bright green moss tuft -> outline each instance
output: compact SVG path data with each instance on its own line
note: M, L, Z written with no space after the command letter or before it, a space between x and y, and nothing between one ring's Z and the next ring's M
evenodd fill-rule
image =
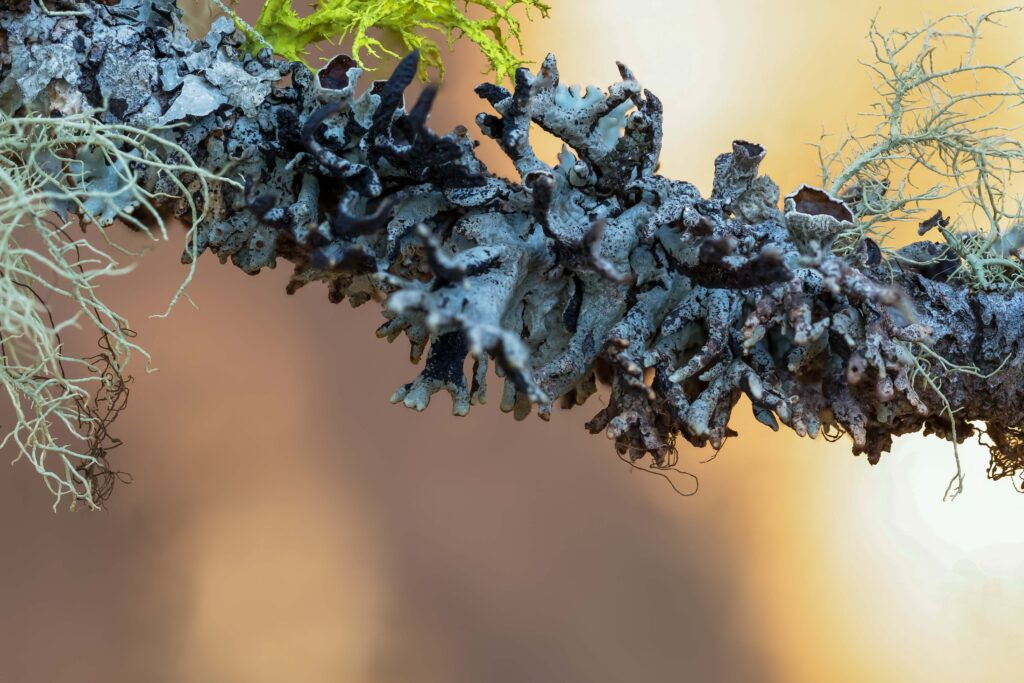
M537 9L545 18L550 8L539 0L465 0L466 11L474 4L486 12L485 18L472 19L457 8L455 0L321 0L309 16L301 17L292 9L291 0L267 0L255 27L256 31L271 44L277 53L290 60L301 61L309 46L325 40L340 42L353 35L353 56L360 61L365 51L376 58L383 54L399 57L381 42L368 34L368 29L375 28L390 32L399 38L406 50L418 49L421 55L420 76L425 79L428 68L434 67L442 78L444 71L438 42L423 33L433 31L443 33L449 46L460 36L464 36L476 44L486 57L498 80L511 75L526 62L513 54L510 43L514 40L521 52L520 23L510 12L517 5L522 5L528 18L530 8Z

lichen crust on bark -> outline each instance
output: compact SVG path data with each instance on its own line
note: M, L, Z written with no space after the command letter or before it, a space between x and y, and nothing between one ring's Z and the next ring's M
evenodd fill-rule
M245 191L225 185L213 192L207 218L184 256L209 250L252 275L285 259L295 265L288 292L322 281L332 302L383 302L382 338L408 337L413 362L426 358L419 376L396 391L392 400L422 411L436 392L447 391L459 415L485 400L488 362L504 380L500 407L523 419L534 409L547 420L555 405L578 406L607 382L611 398L586 427L614 439L616 450L634 460L650 454L659 467L673 463L678 436L693 445L719 447L731 434L729 419L739 399L746 395L758 420L776 430L781 423L809 437L849 434L854 450L875 463L897 435L922 430L962 443L983 421L994 443L991 477L1017 473L1024 465L1021 424L1024 389L1024 291L976 291L934 268L915 269L883 254L869 238L844 256L831 253L831 241L855 220L850 208L824 190L802 185L782 200L776 183L758 171L766 150L741 139L715 161L714 187L706 198L692 184L658 175L663 113L661 102L620 63L618 81L605 90L566 88L550 55L536 73L519 69L511 90L487 83L476 91L494 110L476 117L476 124L514 163L519 180L498 178L476 157L471 133L462 126L442 137L426 125L436 90L428 86L409 108L403 95L417 72L417 55L406 57L389 78L359 89L360 69L342 55L317 72L263 53L246 55L230 22L219 20L204 40L190 41L170 0L124 0L118 5L82 4L69 16L48 16L34 3L0 12L3 107L64 114L106 102L106 119L138 125L187 124L164 130L202 166L246 179ZM566 143L556 165L538 158L529 139L534 124ZM154 171L148 186L171 189L167 179Z

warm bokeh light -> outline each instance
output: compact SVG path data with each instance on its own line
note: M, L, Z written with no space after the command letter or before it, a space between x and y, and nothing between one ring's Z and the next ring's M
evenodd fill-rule
M152 320L183 276L176 245L163 245L107 295L130 315L161 371L147 376L139 366L116 462L135 476L100 514L50 514L46 492L22 463L0 477L0 681L310 681L780 681L1008 681L1018 679L1015 646L1024 636L1017 614L1024 603L1024 499L1007 483L985 481L986 452L971 441L960 450L968 473L966 490L954 504L941 501L954 466L949 445L932 438L904 437L876 468L849 454L849 443L804 440L757 425L741 403L734 425L740 433L709 463L710 452L681 448L681 465L701 476L700 494L682 499L656 478L629 473L606 441L582 429L599 404L515 424L492 403L455 420L442 396L422 415L386 403L392 389L414 375L405 347L375 340L378 312L331 305L315 286L286 297L287 266L252 279L205 256L192 292L201 308L179 307L168 320ZM552 0L551 19L526 27L524 42L531 60L556 51L563 80L604 85L616 77L615 60L623 60L666 105L663 173L710 189L713 161L736 138L755 140L769 149L764 169L786 190L818 178L814 142L823 128L839 131L872 101L864 36L879 1L817 2ZM446 130L485 109L472 92L484 62L463 45L452 55L432 126ZM883 4L879 22L905 28L972 3L908 0ZM1024 15L990 34L983 48L997 59L1021 50ZM509 172L491 142L480 147L493 169ZM243 15L255 18L256 0L242 0Z

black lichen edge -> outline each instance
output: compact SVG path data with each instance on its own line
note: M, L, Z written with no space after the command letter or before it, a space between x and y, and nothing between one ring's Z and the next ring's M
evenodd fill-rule
M962 442L982 420L996 436L992 476L1018 472L1024 460L1020 428L1024 398L1024 292L977 292L924 268L915 271L881 255L869 240L847 258L831 255L828 244L853 218L842 202L815 188L800 187L778 210L779 189L757 170L766 150L743 140L716 160L713 195L704 199L693 185L656 174L662 135L662 104L620 63L620 79L605 92L589 88L584 95L560 85L555 58L549 55L536 74L519 70L513 92L487 83L476 90L497 112L477 116L477 124L514 161L521 183L495 177L477 158L466 128L439 137L425 125L436 92L428 87L408 112L403 101L418 55L406 57L390 78L356 94L361 71L344 55L314 74L300 64L242 53L240 36L221 20L203 41L189 41L172 0L124 0L118 5L82 3L76 16L45 16L34 3L0 12L0 102L11 111L43 111L58 115L108 102L107 120L148 127L175 111L188 126L163 130L207 169L228 169L247 180L245 192L217 187L204 223L184 256L209 250L252 275L282 258L295 264L289 294L314 280L326 283L331 301L384 300L383 338L409 337L413 362L429 347L424 371L392 397L421 411L438 391L450 392L457 415L486 398L486 366L492 359L506 382L500 406L521 420L535 407L546 420L556 399L566 406L582 404L600 381L611 383L610 401L587 425L591 432L605 432L633 461L651 453L657 466L673 462L677 436L696 446L722 446L736 401L747 395L757 419L773 428L783 423L802 435L847 433L873 464L892 444L892 436L922 430ZM566 144L557 167L540 160L529 143L532 122ZM949 361L929 363L930 383L922 381L915 344ZM174 194L167 177L146 177L148 187ZM220 104L184 98L184 82ZM469 386L462 366L469 355L475 362ZM907 249L930 251L923 241Z

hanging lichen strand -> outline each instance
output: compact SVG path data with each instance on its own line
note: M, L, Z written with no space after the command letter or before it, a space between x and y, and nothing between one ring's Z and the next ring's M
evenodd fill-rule
M392 397L422 411L436 392L448 391L460 416L485 399L488 362L505 379L500 405L521 420L534 409L547 420L554 405L580 405L605 381L612 388L609 402L586 426L613 439L619 452L635 460L650 454L658 467L672 464L677 436L696 446L720 446L732 433L728 419L741 396L747 395L757 419L777 430L779 422L806 436L850 434L854 451L876 463L896 435L922 430L959 442L977 431L972 422L985 422L994 439L993 478L1024 469L1020 432L1024 410L1024 292L975 291L936 268L903 266L865 237L843 257L832 255L831 240L854 227L850 207L822 190L803 186L783 200L771 179L757 172L766 150L743 140L716 160L713 192L705 199L692 184L656 174L662 134L662 103L619 64L620 82L581 96L561 85L553 56L535 74L519 69L513 92L488 83L476 90L495 110L475 122L515 163L520 183L492 176L475 156L471 134L462 126L442 138L425 125L435 91L429 88L406 110L402 94L418 70L415 53L402 61L391 77L357 94L358 67L340 56L315 75L302 65L244 53L229 21L220 20L203 42L188 40L170 0L124 0L120 5L81 4L75 16L46 16L34 2L2 13L5 105L66 115L107 99L105 119L139 126L184 122L172 137L201 166L248 180L244 192L223 183L210 194L205 221L185 255L209 250L250 274L287 259L296 267L287 291L322 280L333 302L384 300L383 338L408 337L414 363L427 355L421 374ZM531 122L566 142L557 167L538 159L530 144ZM168 180L157 169L138 169L155 192ZM467 355L475 359L471 378L462 371Z

